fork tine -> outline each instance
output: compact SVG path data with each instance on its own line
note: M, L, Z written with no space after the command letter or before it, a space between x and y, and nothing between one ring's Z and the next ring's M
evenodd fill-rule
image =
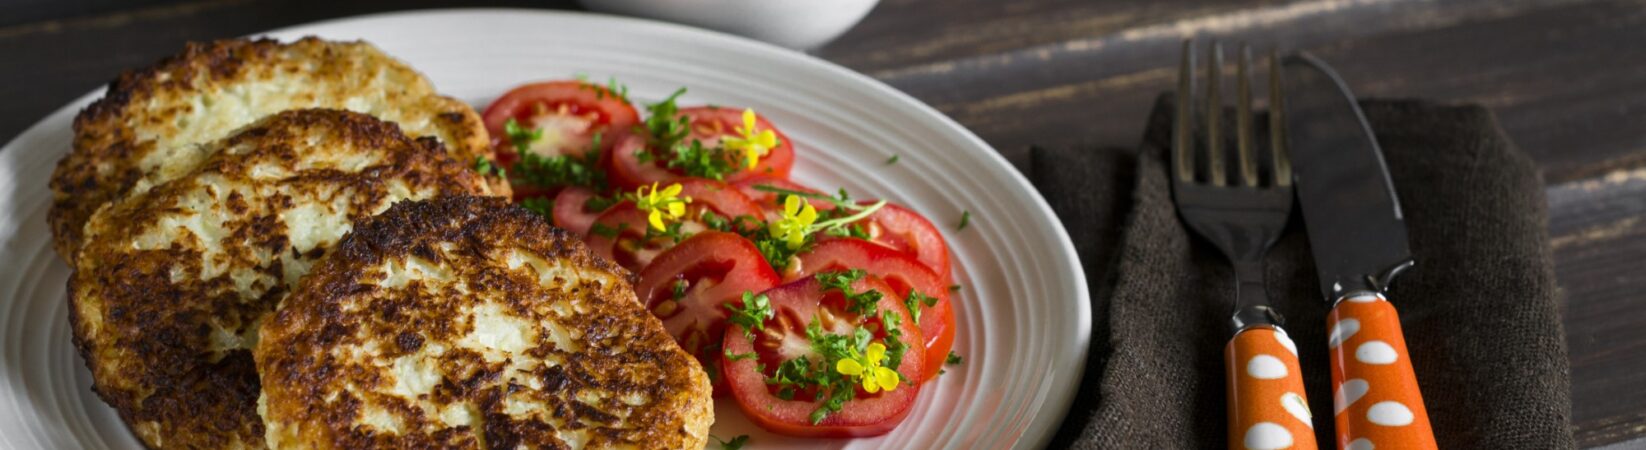
M1205 106L1206 147L1209 177L1214 186L1225 186L1227 177L1224 161L1221 126L1222 104L1220 89L1222 78L1222 68L1223 60L1221 43L1214 40L1208 55L1208 66L1206 70L1207 96Z
M1269 76L1270 106L1269 122L1270 130L1270 145L1272 154L1274 185L1282 187L1291 186L1292 178L1286 127L1286 110L1284 102L1282 73L1279 58L1272 48L1269 55L1270 72Z
M1173 157L1178 179L1185 182L1192 182L1194 178L1194 166L1190 156L1193 143L1193 111L1192 107L1194 68L1194 50L1193 39L1184 40L1177 88L1173 134Z
M1242 42L1238 56L1237 77L1237 105L1236 125L1238 160L1243 185L1250 187L1258 186L1258 172L1253 159L1253 132L1251 102L1251 84L1249 75L1251 58L1251 47Z

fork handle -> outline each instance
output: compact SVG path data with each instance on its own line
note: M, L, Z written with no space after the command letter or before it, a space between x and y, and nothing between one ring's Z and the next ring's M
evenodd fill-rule
M1397 310L1380 294L1365 293L1349 296L1338 302L1328 316L1329 343L1337 443L1344 449L1394 448L1407 449L1436 449L1437 446L1405 342Z
M1228 445L1229 449L1317 449L1310 412L1308 408L1295 344L1279 325L1250 325L1236 332L1225 348L1225 356L1227 387Z

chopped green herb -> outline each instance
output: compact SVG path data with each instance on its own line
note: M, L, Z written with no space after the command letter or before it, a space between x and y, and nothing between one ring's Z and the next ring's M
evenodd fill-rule
M914 323L918 324L923 310L922 306L929 308L935 306L937 298L925 295L915 290L911 289L903 302L908 309Z
M604 190L607 183L607 174L599 166L599 148L602 137L601 133L596 133L590 148L581 156L576 157L567 155L545 156L523 150L520 154L521 160L514 165L518 180L530 184L543 187L580 186L590 187L596 190Z
M620 231L624 224L620 224L619 228L613 228L602 223L596 222L591 225L590 230L591 233L608 238L615 238L619 235Z
M766 261L777 273L782 273L792 262L793 256L806 247L804 245L799 249L792 249L780 239L771 238L763 228L756 233L759 238L751 238Z
M764 330L764 321L774 317L774 313L769 302L769 298L763 294L756 295L752 292L745 291L742 296L742 307L727 303L722 305L732 314L726 319L731 323L742 328L746 336L753 337L753 330Z
M847 310L856 314L868 316L876 315L877 306L883 295L880 291L872 289L860 292L853 292L851 285L866 276L866 272L860 269L854 269L847 271L836 271L820 272L814 276L822 286L822 290L839 290L844 296L848 303Z
M886 160L885 165L891 165L895 164L899 161L900 155L894 154Z
M959 365L963 363L963 358L951 350L945 360L945 365Z
M475 162L475 170L482 176L490 176L494 174L500 177L506 177L505 169L499 166L492 160L483 156L477 156Z
M959 292L962 288L962 286L958 284L953 284L955 285L950 285L949 288L950 292Z
M755 352L750 352L739 354L729 353L731 351L727 350L723 353L725 358L730 361L750 360L759 357Z
M956 231L964 230L969 224L970 212L968 211L964 211L957 226Z
M618 82L615 77L609 77L606 86L601 86L591 83L586 76L577 79L583 83L584 87L595 92L597 100L604 100L608 94L626 103L629 102L627 86Z
M622 200L619 196L605 196L597 195L589 198L584 204L584 210L592 212L604 211L610 208Z
M672 298L676 300L684 298L686 291L689 286L689 282L684 279L677 279L672 286Z
M674 222L666 225L665 230L659 231L652 227L645 227L646 232L643 238L646 241L651 241L655 239L665 238L674 243L679 243L689 236L682 231L682 223L678 222Z
M744 445L746 445L750 438L748 435L739 435L728 440L723 440L712 435L711 436L719 445L722 450L741 450Z
M689 134L688 119L678 114L677 99L686 92L686 88L682 87L660 102L647 105L648 116L643 125L643 130L648 138L648 147L666 149L671 148Z
M529 130L523 129L515 119L511 118L505 122L504 128L506 137L514 146L519 154L529 154L530 144L542 138L543 133L542 129L534 128Z
M530 197L520 202L521 206L526 209L545 218L551 218L554 205L552 200L542 197Z
M866 271L859 269L855 269L844 271L830 271L817 273L815 277L822 286L822 290L836 289L844 292L849 290L852 284L861 279L866 275Z
M687 175L718 180L723 180L725 176L738 170L738 167L730 157L724 147L703 147L701 142L694 139L688 144L676 145L672 147L672 157L667 163L667 167L671 169L679 169Z
M852 224L847 226L829 228L825 230L826 234L833 237L841 237L865 239L870 239L870 236L865 228L860 224Z
M901 318L892 311L884 311L881 315L882 326L886 331L887 362L884 367L889 367L895 370L899 367L904 356L910 347L902 341ZM913 380L909 380L911 385L915 384Z
M734 232L732 221L715 213L711 210L705 208L702 212L699 217L700 222L706 227L717 231L728 232Z

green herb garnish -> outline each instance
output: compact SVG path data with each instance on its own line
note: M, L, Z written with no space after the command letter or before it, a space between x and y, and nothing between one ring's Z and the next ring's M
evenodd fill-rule
M736 306L728 303L722 305L732 314L726 319L731 323L742 328L746 336L753 338L753 330L764 330L764 321L774 317L774 313L769 302L769 298L763 294L758 295L745 291L742 296L742 307Z
M911 289L905 299L904 303L908 310L914 323L918 324L923 310L922 306L929 308L935 306L937 298L925 295L915 290Z
M744 445L749 441L750 436L746 435L741 435L734 437L729 440L722 440L719 438L712 435L711 436L719 445L722 450L741 450Z
M552 218L554 205L553 201L543 197L531 197L523 200L519 203L522 207L545 218Z

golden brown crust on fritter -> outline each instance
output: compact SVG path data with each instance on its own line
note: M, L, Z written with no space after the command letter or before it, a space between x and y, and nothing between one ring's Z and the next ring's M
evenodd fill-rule
M658 321L636 302L629 273L589 251L577 238L500 198L449 197L401 204L361 224L321 261L263 328L256 353L264 389L264 417L272 448L564 448L579 443L590 448L703 448L712 419L711 386L697 361L677 347Z
M188 44L182 52L146 68L126 72L110 83L104 97L84 109L75 119L72 151L59 163L52 177L53 203L49 216L56 251L67 261L79 248L84 225L99 207L189 171L206 157L199 146L224 137L252 122L281 111L305 108L337 108L366 113L399 125L407 135L437 137L460 161L473 162L477 156L490 156L489 138L477 114L461 101L437 95L430 83L413 69L364 42L333 42L308 37L292 43L241 39Z
M189 173L101 209L85 227L87 243L76 258L69 287L75 343L94 377L95 389L149 446L157 448L262 448L264 433L255 407L259 386L250 351L256 340L256 327L315 261L336 244L355 221L383 211L396 201L456 194L489 193L487 184L465 164L452 159L435 139L408 139L395 125L361 114L336 110L295 110L273 115L211 146L210 156Z

